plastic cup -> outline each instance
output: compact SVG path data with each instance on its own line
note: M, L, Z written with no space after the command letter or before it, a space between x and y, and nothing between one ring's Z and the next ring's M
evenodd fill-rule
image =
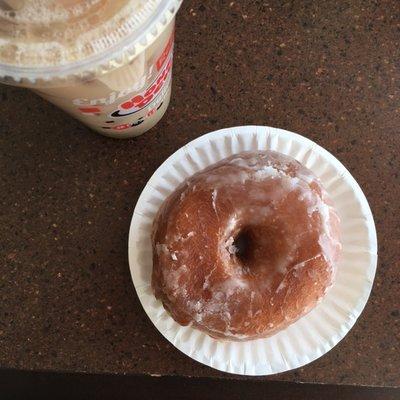
M42 97L56 105L100 134L116 138L128 138L142 134L157 124L166 111L169 104L171 93L175 16L183 0L2 0L0 6L0 82L30 88Z

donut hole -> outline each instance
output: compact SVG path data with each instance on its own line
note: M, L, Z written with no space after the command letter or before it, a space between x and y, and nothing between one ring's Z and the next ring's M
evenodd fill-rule
M234 250L235 255L243 265L247 265L248 261L252 258L252 247L253 240L250 228L245 228L240 231L235 237L233 242Z
M291 247L287 240L283 225L280 221L275 220L268 223L247 225L243 227L233 235L232 245L228 249L232 257L236 259L237 264L241 267L244 273L253 275L264 274L266 273L272 277L275 273L285 271L289 259L288 256L291 251Z
M235 255L241 262L245 263L250 257L251 251L250 249L252 240L251 235L249 230L243 230L239 232L239 233L235 238L233 243L235 251Z

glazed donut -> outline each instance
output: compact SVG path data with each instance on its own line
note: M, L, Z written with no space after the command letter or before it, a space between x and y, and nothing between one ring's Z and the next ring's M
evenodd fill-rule
M154 221L152 238L153 252L152 285L156 298L162 301L164 307L179 324L193 326L216 338L235 340L246 340L269 336L286 327L310 311L323 297L334 280L335 268L341 249L339 237L339 218L326 191L313 173L291 157L272 151L240 153L221 161L190 177L173 192L162 205Z

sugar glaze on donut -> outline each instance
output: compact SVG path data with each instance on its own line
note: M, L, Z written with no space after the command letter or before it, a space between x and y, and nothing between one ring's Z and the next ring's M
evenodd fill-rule
M161 300L165 308L179 324L193 326L216 338L235 340L246 340L269 336L286 327L310 311L323 297L333 282L337 260L341 250L339 238L339 220L327 193L313 173L291 157L272 151L239 153L219 162L192 176L177 188L162 205L154 221L152 240L153 246L153 262L152 285L156 297Z

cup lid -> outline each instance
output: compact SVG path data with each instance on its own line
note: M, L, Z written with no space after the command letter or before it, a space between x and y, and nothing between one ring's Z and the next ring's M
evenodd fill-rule
M47 82L55 80L65 80L72 77L87 78L96 75L106 73L110 70L130 61L154 41L175 15L183 0L4 0L0 0L0 80L5 83L16 84Z

